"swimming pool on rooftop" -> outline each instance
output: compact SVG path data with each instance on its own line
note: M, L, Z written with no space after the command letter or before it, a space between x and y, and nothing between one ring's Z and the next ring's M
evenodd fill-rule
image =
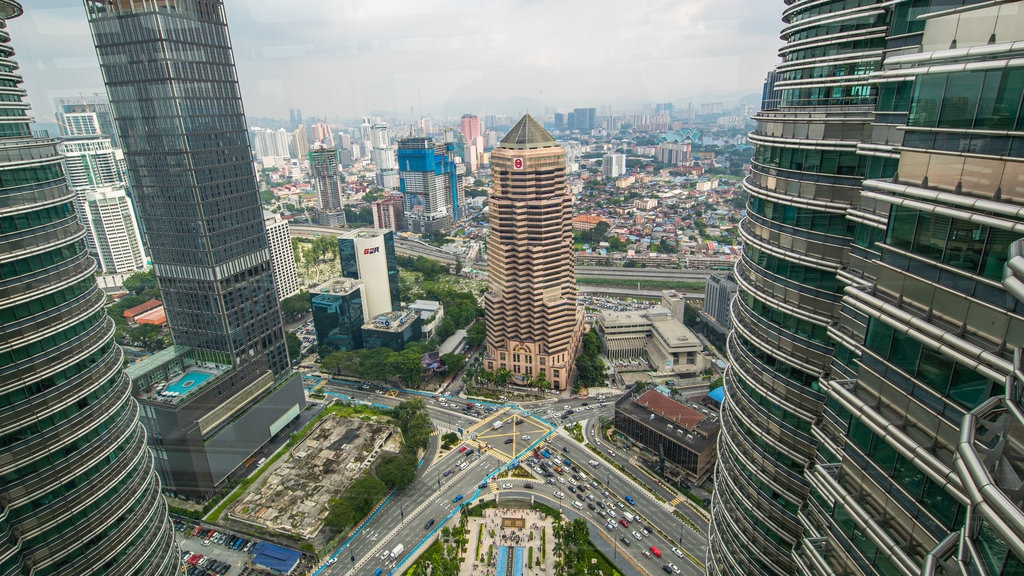
M183 396L200 387L206 381L210 379L213 375L205 372L193 371L188 371L175 381L169 384L164 388L164 392L173 392Z

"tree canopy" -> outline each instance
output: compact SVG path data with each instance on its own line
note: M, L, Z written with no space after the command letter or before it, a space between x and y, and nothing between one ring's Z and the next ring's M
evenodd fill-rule
M593 329L583 335L580 353L576 360L577 375L573 387L574 392L578 391L580 387L591 387L598 386L604 383L604 373L605 367L603 361L598 357L601 350L601 343L599 337Z

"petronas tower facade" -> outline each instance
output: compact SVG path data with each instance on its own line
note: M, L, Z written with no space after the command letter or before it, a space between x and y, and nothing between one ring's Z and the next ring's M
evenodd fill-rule
M1024 342L1024 264L1020 246L1024 224L1024 2L960 0L834 1L787 0L783 12L781 60L774 73L777 100L755 115L753 171L744 184L751 195L741 230L745 255L735 270L740 292L731 307L734 329L727 341L731 367L727 375L708 560L709 574L1024 575L1024 419L1020 349Z
M123 355L113 341L114 324L104 311L105 297L93 277L97 265L86 249L85 230L74 212L74 194L66 185L57 141L32 137L26 102L5 21L21 15L23 7L11 0L0 0L0 297L0 527L0 576L114 575L166 576L177 573L179 557L150 451L146 446L146 433L139 421L139 407L130 394L129 381L121 369Z

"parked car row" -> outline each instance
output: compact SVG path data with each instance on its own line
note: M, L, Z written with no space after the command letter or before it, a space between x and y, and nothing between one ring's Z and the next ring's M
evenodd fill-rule
M233 566L229 563L206 557L202 554L189 551L183 550L181 555L182 563L185 567L185 572L186 576L221 576L227 573Z
M201 526L192 526L175 518L174 523L175 529L181 532L188 532L191 537L202 539L202 546L208 546L212 544L222 545L228 548L248 553L255 545L257 541L252 540L225 532L220 532L213 528L205 528Z

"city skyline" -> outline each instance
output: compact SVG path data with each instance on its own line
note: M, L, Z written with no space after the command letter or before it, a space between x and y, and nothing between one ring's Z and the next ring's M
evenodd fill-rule
M776 4L743 0L667 2L625 11L606 4L568 2L555 5L526 1L482 2L472 11L444 3L368 5L297 3L284 13L274 4L262 0L226 5L247 116L288 119L288 108L300 108L306 118L348 117L387 112L417 117L420 99L424 114L511 113L578 106L623 106L643 102L730 101L760 92L765 73L774 66L779 42L776 28L761 25L776 18ZM40 123L53 122L53 98L102 91L102 83L82 5L78 0L41 0L19 21L12 23L12 34L21 44L33 115Z

